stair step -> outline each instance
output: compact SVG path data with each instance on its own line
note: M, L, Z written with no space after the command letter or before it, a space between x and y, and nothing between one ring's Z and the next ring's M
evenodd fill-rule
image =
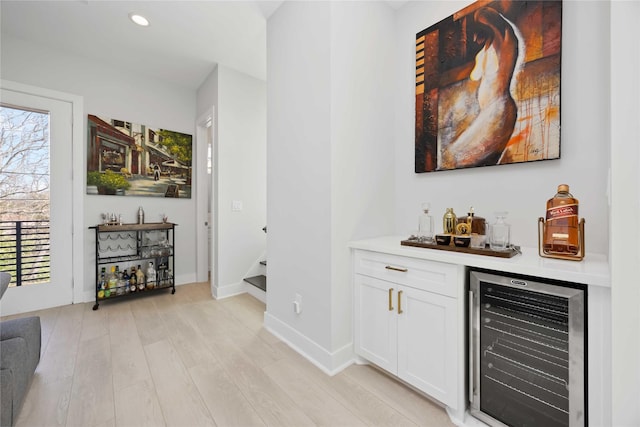
M267 265L267 261L265 259L264 261L260 261L260 264L265 266Z
M249 283L266 292L267 283L267 279L265 275L257 275L259 276L248 277L250 278L246 278L243 280Z

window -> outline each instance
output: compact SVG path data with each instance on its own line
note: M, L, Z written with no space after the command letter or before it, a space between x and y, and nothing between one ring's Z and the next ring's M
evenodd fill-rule
M50 276L49 236L50 202L50 147L49 140L50 118L47 112L28 110L0 104L0 270L9 271L12 275L12 284L18 285L48 281Z

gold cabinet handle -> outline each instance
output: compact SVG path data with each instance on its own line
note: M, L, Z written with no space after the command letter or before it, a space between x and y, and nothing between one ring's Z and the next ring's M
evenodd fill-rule
M409 270L405 268L403 268L395 267L387 265L385 268L386 269L401 272L406 272Z
M402 308L401 307L401 299L403 291L401 290L399 291L398 292L398 314L402 314L403 312Z
M388 293L388 309L389 311L393 311L394 309L392 301L393 289L394 288L389 288Z

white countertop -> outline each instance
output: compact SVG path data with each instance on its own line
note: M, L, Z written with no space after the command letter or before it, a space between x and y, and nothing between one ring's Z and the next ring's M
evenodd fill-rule
M484 255L469 254L442 250L405 246L399 243L407 237L399 236L385 236L376 238L349 242L349 248L366 250L466 266L487 269L579 283L588 285L610 287L611 283L610 271L608 261L604 255L587 253L582 261L575 261L545 258L539 256L537 248L521 248L522 253L511 258L502 258Z

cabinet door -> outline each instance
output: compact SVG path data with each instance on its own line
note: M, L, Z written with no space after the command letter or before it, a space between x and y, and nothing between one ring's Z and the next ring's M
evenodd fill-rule
M421 390L451 408L456 410L457 358L456 329L457 331L456 299L407 287L399 287L400 295L401 312L398 316L398 377Z
M355 308L354 324L355 328L355 352L371 362L395 375L397 368L397 315L396 310L397 296L396 287L393 283L361 275L355 275L355 290L354 294Z

